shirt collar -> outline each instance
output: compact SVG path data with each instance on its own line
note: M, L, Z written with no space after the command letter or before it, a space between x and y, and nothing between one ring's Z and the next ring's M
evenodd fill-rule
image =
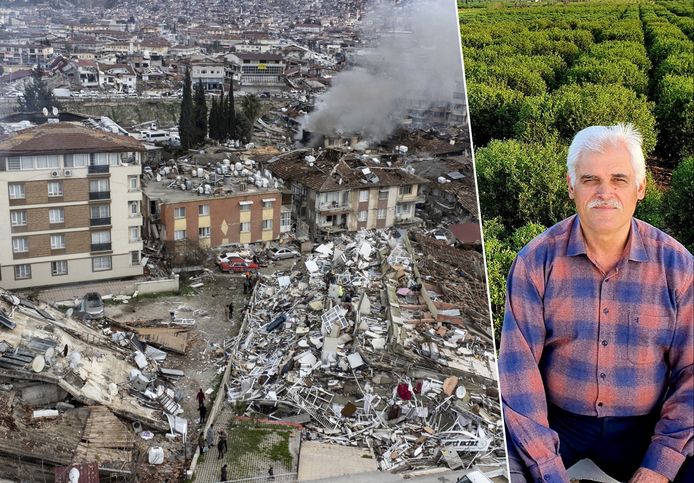
M573 215L573 219L570 223L570 230L566 253L567 256L575 256L583 254L587 255L587 245L580 227L580 221L578 215ZM628 244L628 259L632 261L641 262L649 260L636 220L632 218L629 238L627 242Z

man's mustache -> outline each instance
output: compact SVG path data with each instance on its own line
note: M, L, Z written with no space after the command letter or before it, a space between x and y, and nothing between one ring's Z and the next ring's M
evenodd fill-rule
M606 207L610 208L621 209L624 207L619 200L615 199L608 199L604 200L600 199L594 199L589 202L587 206L588 209L595 208L602 208Z

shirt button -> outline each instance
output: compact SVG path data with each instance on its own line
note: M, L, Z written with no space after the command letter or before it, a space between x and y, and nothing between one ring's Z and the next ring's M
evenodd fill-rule
M607 346L608 345L608 341L606 340L602 340L602 344L603 346Z
M609 309L608 308L604 308L603 311L604 314L608 314L609 313Z
M606 374L605 373L601 373L600 376L600 378L604 379L606 378Z
M603 403L602 402L598 402L598 407L603 407Z

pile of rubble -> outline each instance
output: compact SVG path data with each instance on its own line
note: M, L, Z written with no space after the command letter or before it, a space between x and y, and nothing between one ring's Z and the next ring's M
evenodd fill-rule
M252 296L243 329L229 349L235 366L227 388L228 401L272 418L305 423L305 439L372 448L382 470L403 471L441 465L456 469L472 463L503 467L503 440L492 343L469 333L469 320L461 316L463 308L441 302L420 278L415 257L405 231L361 231L351 236L344 235L317 247L297 269L261 278ZM489 325L489 318L479 323Z

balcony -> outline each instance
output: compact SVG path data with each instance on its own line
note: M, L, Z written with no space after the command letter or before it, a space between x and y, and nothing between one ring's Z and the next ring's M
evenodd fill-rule
M97 191L91 192L90 190L89 195L89 200L105 200L110 199L110 191Z
M99 226L110 225L111 223L111 217L103 217L101 218L90 218L90 226Z
M89 165L88 168L88 172L87 170L88 175L93 174L108 174L109 172L110 166L108 165Z
M91 252L97 252L110 251L112 246L113 245L110 242L106 243L92 243L91 246Z
M340 204L336 202L331 203L321 203L318 208L319 212L324 213L348 213L352 211L351 205L347 204Z

